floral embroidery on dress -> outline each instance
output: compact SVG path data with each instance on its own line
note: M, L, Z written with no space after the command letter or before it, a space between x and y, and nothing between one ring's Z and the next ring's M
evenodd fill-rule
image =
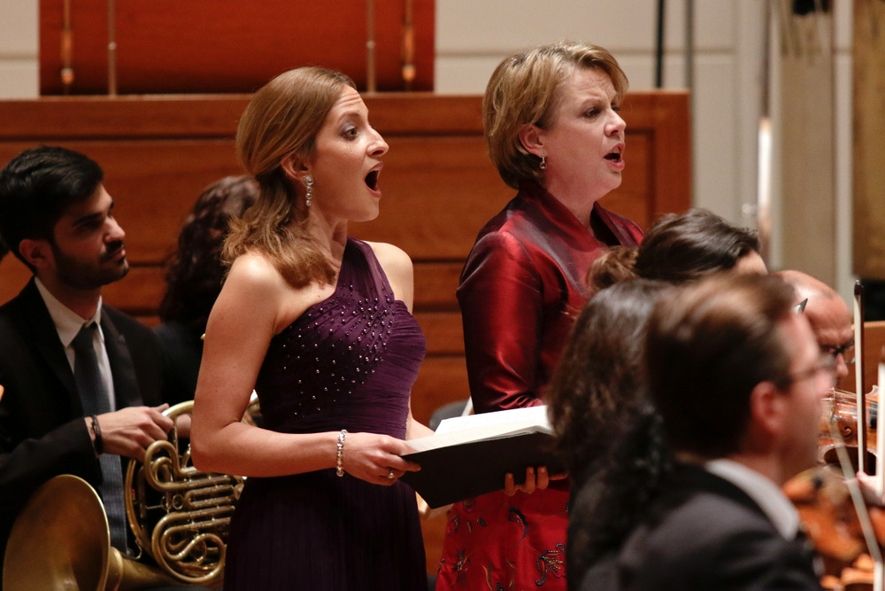
M512 576L510 581L506 585L502 580L495 581L493 577L494 575L494 565L490 563L486 566L483 566L483 570L485 574L485 580L486 586L489 591L506 591L513 588L513 583ZM512 565L510 565L512 569Z
M469 563L469 557L463 549L456 552L456 558L452 566L452 570L456 573L456 578L459 584L466 584L466 573ZM438 572L442 571L447 563L445 556L443 556L441 560Z
M511 506L508 511L508 521L518 524L522 527L522 533L521 538L524 539L528 536L528 523L526 517L520 510L515 507Z
M537 567L540 577L535 583L539 587L544 586L547 581L548 574L555 578L561 578L564 574L564 560L565 544L556 544L554 548L546 550L539 555L537 559Z
M475 519L470 519L465 515L462 517L458 512L450 512L447 527L447 533L449 534L458 532L463 524L467 530L467 535L472 534L476 527L487 527L488 523L482 515L477 515ZM465 502L465 507L469 510L464 513L472 513Z

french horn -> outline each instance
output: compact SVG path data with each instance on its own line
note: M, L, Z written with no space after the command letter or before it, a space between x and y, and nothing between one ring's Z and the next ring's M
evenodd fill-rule
M42 485L29 499L17 518L9 536L4 560L3 587L7 591L59 590L104 591L174 584L174 580L158 570L122 556L118 550L110 546L110 533L106 515L100 497L90 484L78 476L66 474L54 477Z
M130 460L127 466L124 484L124 504L139 553L135 558L126 557L110 545L110 533L104 508L98 493L82 478L67 474L51 478L33 494L17 518L10 534L4 559L3 588L7 591L55 590L112 591L158 586L187 584L213 587L222 580L229 522L244 481L242 477L201 472L192 465L188 436L192 400L173 406L164 412L175 424L167 439L153 442L146 450L144 463ZM259 413L257 398L254 393L243 421L251 424Z
M193 401L178 403L163 413L176 423L168 439L155 441L146 450L144 463L130 459L125 475L124 500L129 524L140 550L146 554L166 573L181 583L211 586L219 581L223 574L227 535L231 516L243 485L243 478L224 474L211 474L200 471L192 465L189 439L180 432L183 421L188 432Z

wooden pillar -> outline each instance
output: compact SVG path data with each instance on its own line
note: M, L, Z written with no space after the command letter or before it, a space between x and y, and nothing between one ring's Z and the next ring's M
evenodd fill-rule
M835 284L836 274L835 252L836 244L835 204L835 133L833 35L833 13L816 11L805 15L781 14L781 53L780 68L781 90L781 204L782 267L805 271L831 285Z
M859 276L866 279L885 280L885 2L875 0L854 0L853 83L853 236L853 270Z

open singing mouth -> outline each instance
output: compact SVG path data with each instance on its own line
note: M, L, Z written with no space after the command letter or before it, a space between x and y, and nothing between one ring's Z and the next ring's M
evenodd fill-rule
M369 188L374 191L378 191L378 186L380 174L380 170L372 170L365 178L365 182Z
M604 158L611 161L616 162L620 162L622 159L622 153L623 149L620 145L605 155Z

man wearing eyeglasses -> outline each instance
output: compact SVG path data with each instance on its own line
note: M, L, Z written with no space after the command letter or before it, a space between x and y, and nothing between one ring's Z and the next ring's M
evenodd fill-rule
M792 288L775 276L743 276L714 277L687 287L656 305L650 321L646 343L648 391L663 423L663 435L675 461L649 496L648 509L617 550L587 573L582 589L608 591L733 590L820 590L813 550L800 531L798 512L780 490L784 481L817 463L817 429L823 397L835 381L833 357L820 351L806 316L796 313Z
M830 354L834 358L838 378L843 378L849 375L848 365L854 363L854 340L851 313L841 296L826 284L803 272L791 270L786 270L776 274L795 289L798 302L804 302L803 311L809 322L822 351Z

